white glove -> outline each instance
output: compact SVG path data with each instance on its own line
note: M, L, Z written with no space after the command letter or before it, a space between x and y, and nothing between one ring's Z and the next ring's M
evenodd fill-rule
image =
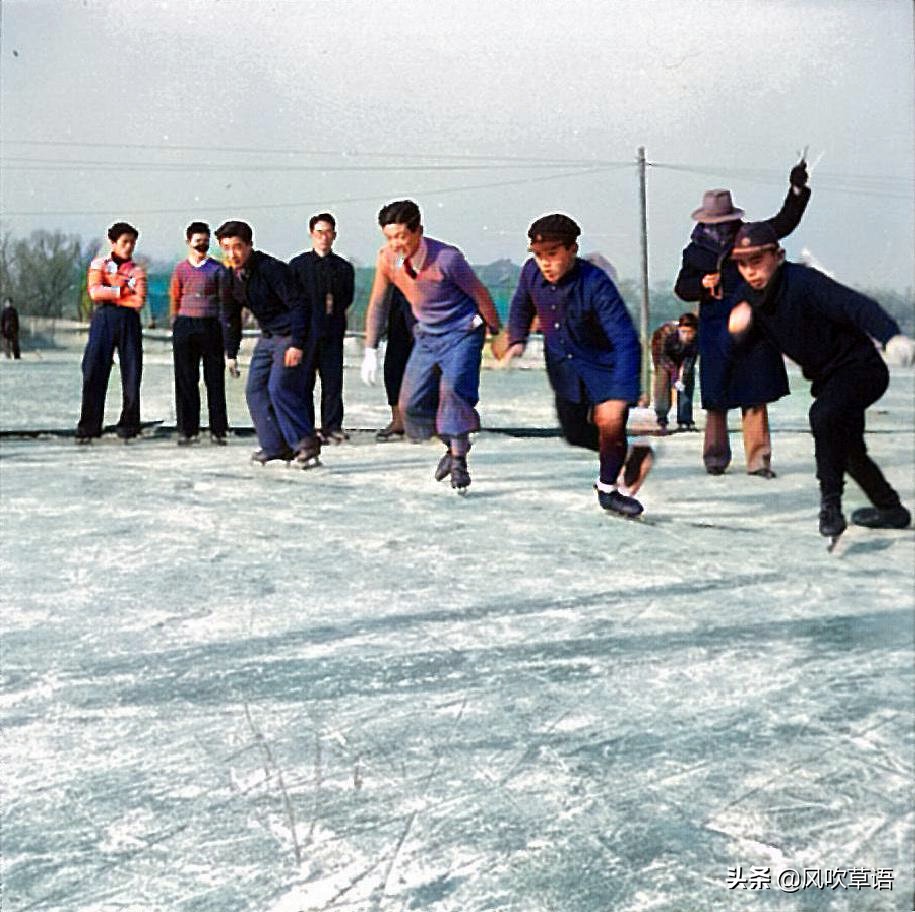
M126 283L126 287L132 290L135 290L137 283L136 277L131 276Z
M363 383L367 385L375 385L377 374L377 348L365 347L364 352L364 357L361 369L361 378Z
M897 366L911 366L915 361L915 340L905 335L900 334L892 337L886 344L885 349L888 363Z
M226 366L231 377L236 378L240 377L240 371L237 362L237 358L230 358L226 357Z
M673 386L676 390L681 393L685 391L685 384L679 379L674 382Z

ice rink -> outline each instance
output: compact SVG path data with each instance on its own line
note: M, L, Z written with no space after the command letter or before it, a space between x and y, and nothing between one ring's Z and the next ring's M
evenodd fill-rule
M771 408L776 480L747 477L733 415L735 462L723 478L703 473L698 433L657 439L657 463L643 490L644 523L603 515L592 491L597 459L554 436L498 433L555 426L543 370L484 371L480 409L485 427L469 456L473 485L464 499L431 478L441 445L377 444L367 431L324 453L325 468L310 471L250 465L253 437L180 450L166 433L125 446L109 440L78 449L68 438L2 439L2 912L303 912L309 910L476 912L596 912L758 910L911 912L913 905L915 675L913 671L913 533L851 529L831 556L819 536L807 383L792 372L794 395ZM26 352L22 363L0 362L0 428L73 428L79 411L79 351ZM913 501L913 371L895 371L890 390L869 414L868 447L911 508ZM143 384L143 418L175 423L170 360L162 350L148 355ZM383 388L367 389L347 370L347 427L369 429L388 421ZM247 426L241 381L230 386L230 419ZM115 421L120 397L115 370L108 415ZM864 502L849 484L845 513Z

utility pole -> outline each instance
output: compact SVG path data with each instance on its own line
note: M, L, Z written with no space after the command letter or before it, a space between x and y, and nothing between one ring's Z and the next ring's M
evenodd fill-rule
M645 147L638 147L639 186L640 190L640 213L641 267L642 289L640 316L640 338L642 353L641 376L641 389L643 396L650 398L650 367L651 363L649 323L648 247L647 224L646 167Z

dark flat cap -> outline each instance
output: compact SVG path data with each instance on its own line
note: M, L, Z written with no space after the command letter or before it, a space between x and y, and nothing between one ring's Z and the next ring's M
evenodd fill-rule
M528 237L532 242L545 241L558 241L574 243L581 233L579 225L572 218L560 213L554 213L542 217L533 222L528 231Z

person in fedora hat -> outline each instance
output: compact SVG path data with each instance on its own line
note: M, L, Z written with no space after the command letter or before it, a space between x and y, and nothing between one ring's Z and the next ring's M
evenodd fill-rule
M741 408L745 456L748 474L773 479L767 405L789 393L787 376L781 356L771 342L760 336L735 355L727 328L727 318L733 302L732 294L741 281L736 264L729 259L735 236L743 223L744 210L735 206L730 190L721 188L704 191L701 206L691 214L696 225L683 252L682 265L675 284L675 294L686 302L698 302L700 382L702 406L706 413L703 459L707 473L722 475L732 460L727 424L728 410ZM792 168L789 177L790 189L779 212L767 221L779 238L789 235L799 223L810 198L806 165L803 159Z
M857 482L873 505L853 511L852 523L873 528L907 528L912 517L868 453L864 442L865 410L882 396L888 385L889 373L872 340L876 339L885 346L888 361L910 366L915 358L915 341L901 334L899 325L877 302L807 266L786 262L775 231L769 223L748 223L738 231L731 257L745 282L735 291L736 304L729 315L728 328L740 345L755 333L762 335L801 367L804 377L810 381L814 401L809 414L821 495L820 534L834 539L847 528L841 505L845 472Z

